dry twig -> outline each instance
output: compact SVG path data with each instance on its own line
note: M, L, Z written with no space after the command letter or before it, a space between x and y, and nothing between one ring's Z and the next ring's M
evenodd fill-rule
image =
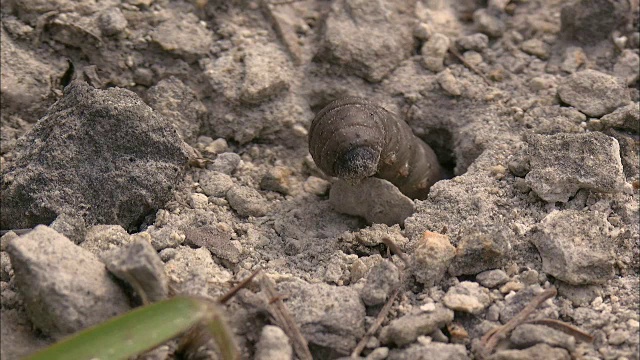
M363 337L359 342L351 354L351 358L358 358L360 354L366 345L369 339L378 329L381 326L390 310L394 301L400 290L400 288L396 288L389 297L388 301L385 304L377 316L376 320L368 330Z
M260 266L257 269L253 271L251 275L243 280L233 288L230 290L224 295L218 299L218 302L222 304L226 303L229 299L233 297L239 290L247 286L253 279L261 270Z
M488 85L492 85L491 81L476 67L464 59L464 58L453 45L448 48L448 49L451 54L455 57L464 65L469 69L481 77Z
M578 328L575 327L562 321L551 319L533 319L525 322L525 323L543 325L565 333L572 336L576 339L588 343L592 343L594 339L591 335Z

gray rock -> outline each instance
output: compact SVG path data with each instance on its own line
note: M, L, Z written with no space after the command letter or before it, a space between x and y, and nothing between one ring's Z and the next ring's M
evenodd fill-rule
M587 57L582 48L574 46L570 46L565 49L562 62L560 66L561 70L570 73L574 73L580 69L587 61Z
M473 14L473 20L477 27L480 32L485 34L491 37L496 38L501 37L504 31L505 27L504 22L495 16L491 14L485 9L477 9Z
M45 334L57 339L98 323L129 310L129 302L125 294L111 278L104 265L92 254L76 245L64 236L45 226L40 225L30 232L9 242L8 250L15 275L16 287L22 296L27 313L33 324Z
M465 360L469 360L470 358L464 345L458 344L447 344L435 342L425 344L415 344L403 349L395 349L390 352L387 360Z
M53 221L49 226L49 227L73 241L76 245L82 243L85 239L87 229L83 218L64 213L57 216L56 220Z
M175 289L176 293L182 293L191 295L206 296L210 296L208 289L209 285L214 284L218 287L223 287L232 277L231 273L214 262L210 252L205 248L193 249L186 246L179 246L172 253L170 259L166 263L164 268L166 276L169 280L169 287Z
M120 225L96 225L87 229L84 240L79 246L99 257L107 251L115 249L127 244L130 240L130 236Z
M352 288L340 286L333 286L323 283L311 284L298 280L278 283L277 289L280 293L289 295L285 302L308 342L319 348L329 349L344 355L348 354L365 333L364 323L365 313L365 305L361 302L358 292Z
M104 256L103 261L109 271L117 277L126 282L134 289L143 300L143 302L156 302L165 299L168 294L168 281L164 272L164 264L150 243L149 240L142 236L136 236L134 240L125 246L112 251Z
M208 170L210 170L230 175L233 173L240 163L242 161L240 156L238 154L231 152L226 152L218 155L207 167Z
M486 270L498 268L506 264L510 258L511 245L506 234L499 228L483 227L480 229L470 229L461 234L454 258L448 270L450 274L454 276L467 275L474 275Z
M265 190L278 192L285 195L289 194L291 189L290 179L293 172L287 167L281 166L276 166L269 169L262 179L260 183L260 187Z
M627 85L632 85L638 80L640 71L640 56L635 52L626 48L621 54L618 59L613 69L613 73L618 77L624 80Z
M394 344L401 346L409 344L415 341L420 335L428 335L452 322L454 317L454 312L446 308L440 304L436 304L435 309L430 312L423 312L415 314L408 314L396 319L392 320L387 326L383 327L380 333L380 341L384 344Z
M566 202L581 188L599 192L612 193L622 191L625 181L620 155L620 147L618 141L600 132L581 134L533 135L527 137L529 162L531 171L526 175L526 182L539 197L548 202Z
M318 52L320 58L326 61L348 69L354 75L362 77L371 82L379 82L404 59L409 57L413 46L412 31L407 20L402 18L394 11L393 6L399 6L385 0L373 2L358 0L342 0L334 2L324 25L321 42L321 48Z
M449 289L443 298L444 305L453 310L474 314L477 314L483 311L491 303L491 299L489 295L489 291L485 288L481 287L478 283L468 281L464 281Z
M471 50L479 52L487 48L489 43L489 39L487 35L480 33L476 33L470 35L462 36L456 39L456 44L464 50Z
M389 348L385 347L378 347L370 353L365 357L365 360L382 360L387 359L387 358L389 354Z
M504 270L496 269L495 270L491 270L480 273L476 276L476 280L483 286L489 288L495 288L505 283L509 280L509 277Z
M448 68L437 74L436 79L444 91L453 96L461 96L462 92L459 82Z
M255 43L247 49L244 59L245 70L243 83L240 90L240 99L246 103L253 104L263 102L289 88L292 70L286 55L273 43Z
M366 282L360 293L362 299L365 304L369 306L378 305L385 303L390 292L399 286L400 281L398 268L390 261L383 261L373 266L366 278Z
M538 294L543 291L542 287L536 284L525 288L515 293L515 295L505 298L505 305L500 311L500 320L503 324L507 322L523 309L526 305L530 303L531 299Z
M102 35L109 36L115 35L125 30L128 24L127 21L122 12L118 7L113 7L100 12L97 20L99 29Z
M26 320L23 312L16 309L7 309L3 301L3 306L0 310L0 338L2 338L2 346L0 346L0 357L4 360L13 360L22 359L48 345L52 342L37 334L33 330L33 326Z
M444 68L444 60L447 54L448 49L450 45L450 41L447 36L439 33L435 33L430 37L428 41L424 43L421 49L421 52L423 64L428 70L435 72L441 72Z
M558 280L555 284L559 295L569 299L575 307L586 306L592 302L596 297L600 296L600 297L604 296L604 292L602 286L598 285L572 285Z
M558 94L562 101L574 107L585 114L592 117L600 117L613 111L622 106L626 105L630 100L629 94L626 88L618 82L616 78L598 71L589 69L572 74L562 79L558 86L557 90Z
M220 172L207 170L200 173L199 176L199 183L204 193L209 196L224 197L229 189L233 186L233 179L228 175Z
M426 231L418 241L415 248L411 254L414 266L414 274L417 281L421 283L426 287L430 287L438 284L444 277L449 266L455 255L456 251L455 247L451 245L448 236Z
M536 56L541 59L548 59L550 54L550 47L545 43L542 40L535 38L529 39L525 41L520 45L523 52L532 55Z
M261 331L260 338L256 345L256 351L254 359L257 360L288 360L292 359L293 353L291 344L287 336L279 327L271 325L265 325Z
M593 45L601 41L610 39L610 35L612 31L626 23L632 12L626 2L620 2L605 0L593 0L585 1L583 0L569 3L561 9L561 29L560 33L565 40L582 45Z
M167 20L156 26L150 34L153 41L159 45L162 49L168 52L184 58L187 62L194 62L200 58L207 55L213 43L214 35L194 14L188 13L177 13L183 16L170 16Z
M335 210L341 213L363 217L368 223L373 224L377 223L386 224L390 226L396 224L403 224L405 219L413 214L414 210L414 202L410 199L401 193L399 189L389 182L385 180L376 178L366 178L356 185L350 185L346 181L339 179L334 182L330 191L329 201Z
M515 347L522 349L533 346L539 343L543 343L553 347L560 347L572 352L575 350L576 344L576 338L565 333L546 326L533 324L521 324L512 331L510 338L510 342L515 345Z
M523 350L502 350L497 352L489 357L488 360L547 360L551 359L556 360L570 360L571 356L567 350L559 348L555 348L545 344L538 344Z
M177 78L172 77L160 81L148 90L146 96L149 106L162 115L172 123L184 141L191 143L195 141L199 133L206 109L197 97L194 91Z
M640 134L640 105L637 103L633 103L626 106L619 108L613 112L602 117L600 121L604 128L613 128L617 129L628 130L636 134Z
M615 246L611 232L613 227L607 220L607 215L603 213L588 211L567 210L559 211L555 210L545 217L538 226L540 232L532 239L542 258L542 268L544 272L570 284L574 285L603 283L614 277L615 273L613 251Z
M262 195L254 189L246 186L233 186L227 191L226 196L230 206L241 216L251 216L258 217L266 215L269 210L269 205Z
M145 217L153 212L171 198L172 188L184 175L190 150L167 121L153 111L133 92L123 89L96 90L83 82L75 81L65 88L65 94L19 143L13 162L2 174L1 228L29 228L42 223L50 223L61 213L81 215L87 224L118 224L129 230L136 230Z
M239 263L242 252L242 246L238 240L232 240L231 232L222 230L214 226L203 226L201 227L194 227L185 230L185 244L200 247L205 247L216 257L223 261L227 261L232 264Z

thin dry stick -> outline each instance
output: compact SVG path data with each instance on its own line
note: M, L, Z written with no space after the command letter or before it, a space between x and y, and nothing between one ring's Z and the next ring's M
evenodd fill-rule
M297 356L301 360L313 360L312 356L309 350L307 341L302 335L299 328L290 314L280 295L275 288L275 283L264 273L260 280L260 284L263 290L267 294L269 302L268 308L276 323L287 335L292 342L293 348Z
M476 67L464 59L464 58L452 44L448 49L450 53L456 57L460 62L472 71L481 77L488 85L492 85L491 81Z
M409 266L409 259L407 255L388 237L384 236L381 240L392 252L400 257L400 259L404 262L405 266Z
M222 304L226 303L229 299L230 299L241 289L247 286L253 279L261 270L260 266L257 269L253 271L251 275L243 280L233 288L230 290L224 295L218 299L218 302Z
M493 350L499 341L504 338L519 325L526 321L527 317L534 312L537 307L541 305L544 301L557 295L557 291L555 287L551 287L536 296L517 314L505 324L498 328L488 332L482 337L481 341L479 358L482 359L488 356Z
M375 321L368 330L364 336L357 345L351 354L351 358L358 358L360 354L365 347L369 339L378 329L381 326L390 310L394 301L400 290L400 288L396 288L392 293L387 302L383 307L379 313Z
M533 320L528 320L524 323L542 325L550 327L556 330L561 331L567 334L572 336L578 340L588 343L592 343L594 339L591 335L587 333L582 330L571 325L561 321L552 319L535 319Z

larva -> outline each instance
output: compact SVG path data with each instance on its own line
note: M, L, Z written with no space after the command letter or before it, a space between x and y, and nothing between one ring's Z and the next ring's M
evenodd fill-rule
M317 166L328 175L344 179L354 184L367 177L374 176L389 181L398 187L403 194L414 199L425 199L431 186L437 181L443 178L443 172L432 149L420 139L415 136L407 124L385 109L365 99L354 97L347 97L333 101L321 110L313 119L309 133L309 150Z

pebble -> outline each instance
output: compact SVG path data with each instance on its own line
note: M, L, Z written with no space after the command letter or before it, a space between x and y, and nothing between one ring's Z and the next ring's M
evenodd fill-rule
M522 324L515 328L510 337L510 342L519 348L525 348L533 346L540 343L543 343L553 347L560 347L572 352L575 350L576 344L576 339L572 336L565 333L546 326L533 324Z
M435 342L419 342L421 343L414 344L402 349L394 349L390 351L389 356L387 360L452 360L469 360L470 358L464 345L458 344L450 344Z
M291 80L291 71L287 55L283 52L273 43L262 43L258 42L247 48L244 58L244 78L240 93L240 100L246 103L255 104L263 102L285 91L289 88Z
M380 339L383 344L394 344L401 346L409 344L415 341L419 336L430 334L436 330L441 328L452 322L454 317L454 312L446 308L440 304L436 304L436 309L432 312L425 313L423 312L416 314L411 313L391 321L387 326L383 327L380 333Z
M217 171L205 170L199 174L199 184L203 192L208 196L223 197L227 192L234 184L233 179L228 175Z
M528 54L536 56L539 58L544 60L549 58L550 53L550 49L548 45L541 40L536 38L532 39L525 40L520 46L522 51Z
M436 73L442 71L444 68L444 61L450 44L450 40L446 35L439 33L435 33L430 37L428 41L424 43L421 49L422 59L425 68Z
M329 190L330 186L330 182L321 178L313 176L309 176L303 184L303 188L305 192L319 196L325 195Z
M112 7L105 10L100 13L98 17L98 26L102 34L102 35L109 36L115 35L125 30L128 24L126 19L120 9L116 7Z
M575 73L585 64L587 60L587 56L581 47L570 46L565 49L562 62L560 66L561 70L570 73Z
M270 168L261 180L260 187L264 190L270 191L274 191L285 195L289 194L291 190L291 184L290 184L292 172L288 167L282 166L276 166L271 168Z
M504 32L505 26L503 22L498 18L492 15L485 9L477 9L473 14L473 20L477 27L480 32L485 34L491 37L496 38L501 37Z
M230 206L241 216L249 216L260 217L266 215L269 211L270 207L269 204L263 196L255 189L245 186L236 185L227 190L226 197Z
M436 79L442 88L444 90L451 95L456 96L460 96L462 92L461 93L461 88L459 82L449 69L447 68L437 74Z
M426 287L430 287L439 284L444 277L449 266L455 255L456 251L455 247L451 244L448 236L432 232L426 231L418 241L412 255L414 267L414 274L417 281Z
M194 209L207 209L208 207L208 199L206 195L205 194L197 193L191 193L190 196L189 201L189 205Z
M619 56L617 61L614 66L613 71L614 75L622 79L629 86L634 84L638 80L640 71L640 58L638 54L632 50L626 49Z
M592 117L600 117L612 112L618 108L627 104L631 100L626 88L619 83L616 78L595 70L585 70L569 75L561 80L557 89L558 94L562 101L574 107L585 114Z
M99 256L106 251L120 247L128 243L130 239L130 236L125 229L118 225L96 225L87 229L84 240L79 246L91 252L95 255Z
M237 154L232 152L226 152L218 155L211 163L207 165L207 169L210 170L220 172L228 175L232 174L242 161L241 157Z
M489 39L487 35L480 33L473 34L459 37L456 41L457 45L464 50L472 50L478 52L480 52L488 47Z
M75 216L64 213L57 216L55 220L49 225L49 227L61 234L62 234L71 240L76 244L82 243L85 239L86 234L87 230L85 222L83 218L79 216Z
M372 267L367 276L365 284L360 293L361 298L366 305L371 306L383 304L387 301L388 296L393 290L399 286L400 280L400 274L398 269L391 261L382 261Z
M488 290L482 287L477 283L468 281L464 281L459 284L449 289L443 299L443 303L449 308L453 310L475 314L482 312L491 302Z
M188 62L194 62L200 58L207 55L212 45L215 38L213 32L203 25L195 15L186 12L185 15L172 17L156 26L150 35L152 40L156 43L163 49L168 52L184 58Z
M499 269L490 270L479 273L476 277L476 280L483 286L489 288L494 288L499 286L505 283L509 280L509 276L503 270Z
M629 332L624 330L617 330L608 336L608 343L612 345L620 345L627 341L627 340L630 336Z
M619 108L613 112L604 116L600 119L601 123L604 128L611 128L627 130L629 131L638 133L640 130L640 110L637 103L633 103L623 107Z
M257 360L291 360L293 357L293 350L289 339L285 333L279 327L272 325L265 325L262 329L259 340L256 345L256 351L254 359Z
M571 358L570 354L564 349L552 347L546 344L538 344L523 350L502 350L498 351L489 357L488 360L545 360L549 359L558 360L570 360Z
M508 260L511 247L506 235L499 230L482 228L475 231L472 229L468 232L461 234L454 259L448 270L450 274L454 276L467 275L475 275L485 270L499 268L506 264Z
M207 247L214 256L220 260L229 262L232 264L236 264L240 261L243 250L243 248L239 241L232 239L232 231L228 231L218 226L207 225L199 227L191 227L185 230L185 244L200 247Z

